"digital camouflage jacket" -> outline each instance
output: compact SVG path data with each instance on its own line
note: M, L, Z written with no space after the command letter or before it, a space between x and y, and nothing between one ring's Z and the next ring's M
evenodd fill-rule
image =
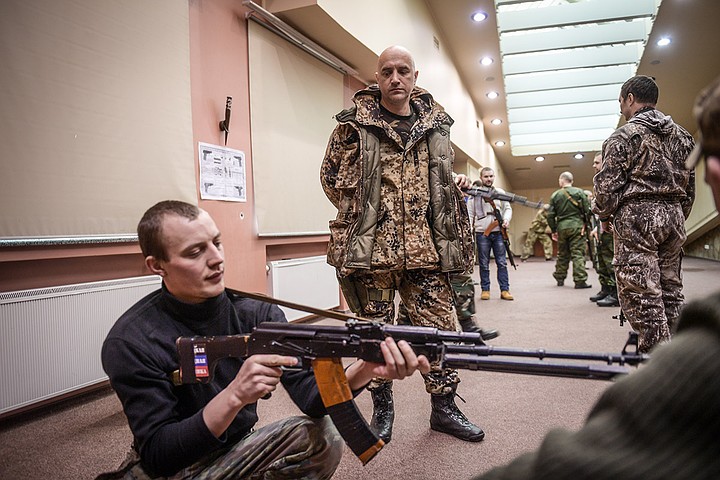
M673 122L672 118L655 109L638 112L624 125L620 127L604 142L602 150L602 168L594 177L595 198L593 204L593 211L602 219L607 219L625 202L637 200L679 201L686 219L689 215L695 196L694 172L685 168L685 161L694 146L694 139L685 129Z
M385 271L408 269L439 269L444 272L465 271L473 262L472 238L467 211L462 195L454 183L452 172L454 156L449 135L453 121L427 91L417 87L412 90L410 102L417 119L405 144L390 124L382 120L380 112L380 91L375 85L356 93L353 98L354 106L335 116L339 123L331 135L321 170L321 182L326 195L338 210L337 219L330 221L330 241L328 249L328 263L336 267L342 277L358 269Z

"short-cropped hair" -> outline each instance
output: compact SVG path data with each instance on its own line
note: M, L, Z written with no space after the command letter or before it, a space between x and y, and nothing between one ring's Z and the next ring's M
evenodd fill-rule
M626 81L621 88L620 95L625 100L631 92L639 103L645 103L654 105L658 103L659 91L658 87L653 77L642 75L637 75Z
M166 200L158 203L147 210L141 219L137 228L138 238L143 257L152 256L160 260L167 260L166 250L162 235L162 230L164 219L166 215L175 215L183 217L189 220L194 220L200 215L200 209L196 206L183 201L171 200Z

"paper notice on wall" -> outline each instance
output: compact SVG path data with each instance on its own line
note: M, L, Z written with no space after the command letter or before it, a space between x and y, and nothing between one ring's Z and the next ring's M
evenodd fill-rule
M200 195L201 199L247 202L245 153L241 151L215 145L199 142L199 147Z

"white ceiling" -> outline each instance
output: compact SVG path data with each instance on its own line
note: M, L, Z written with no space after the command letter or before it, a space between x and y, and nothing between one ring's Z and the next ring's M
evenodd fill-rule
M717 30L720 19L720 0L662 0L638 68L626 63L601 70L602 78L596 78L597 70L587 77L581 72L566 85L596 85L596 93L582 92L592 95L601 91L610 95L611 100L597 103L599 115L594 120L584 119L588 127L607 133L611 132L600 117L619 119L618 94L623 81L636 73L655 76L660 89L658 108L693 133L697 130L691 114L693 102L699 90L720 74L720 35ZM502 62L495 62L487 68L479 64L479 59L486 55L499 59L501 54L494 0L425 0L440 29L446 50L450 52L482 117L486 133L491 143L500 140L508 141L510 137L507 114L508 102L513 101L512 90L516 88L512 74L504 76ZM559 173L565 170L573 171L578 185L588 186L592 184L592 158L599 147L596 140L582 160L576 160L573 153L555 153L552 148L534 148L532 153L512 153L509 146L493 147L513 190L556 187ZM556 110L557 117L539 121L517 123L510 121L511 128L519 128L518 132L544 137L544 129L556 126L572 128L563 119L569 111L582 110L586 113L587 106L581 107L569 104ZM656 0L593 0L594 5L603 6L596 14L627 16L639 16L642 8ZM602 45L603 39L594 38L605 29L585 27L579 32L578 41L597 42ZM491 15L483 24L474 24L469 16L478 9ZM661 48L654 44L663 35L672 37L672 44ZM597 63L594 47L585 51L588 64ZM623 50L614 37L603 40L612 44L607 50ZM501 93L494 102L485 96L490 89ZM499 126L490 125L490 120L497 117L505 121ZM622 4L637 9L637 13L621 9ZM534 160L538 153L546 158L540 164ZM551 17L545 21L561 22ZM563 95L562 89L553 93ZM536 82L545 81L534 76Z
M697 130L691 113L695 95L720 73L720 0L662 0L650 31L646 11L654 9L659 0L539 0L535 2L556 4L542 15L536 12L500 21L504 26L525 25L529 21L553 24L557 29L538 33L528 46L510 36L503 38L503 50L508 52L505 62L501 61L501 46L494 0L424 0L437 25L440 45L453 60L482 120L486 134L513 190L556 188L559 172L572 170L578 186L590 186L592 182L592 158L603 140L617 125L620 117L617 99L622 82L636 73L655 76L660 89L658 108L693 133ZM332 53L370 79L377 59L375 54L352 39L318 8L300 8L293 11L278 13L279 17L321 45L332 45ZM574 28L570 25L581 23L583 15L604 20L600 25ZM552 59L555 67L577 67L567 76L547 71ZM554 55L558 42L574 44L578 50ZM489 18L480 24L471 21L471 15L478 10L489 13ZM671 46L657 47L656 41L666 35L672 38ZM496 60L489 67L478 63L485 55ZM570 149L556 146L569 143L568 137L581 142ZM586 12L578 14L572 9L585 2ZM499 92L498 98L491 100L485 95L490 91ZM524 0L497 0L504 4L517 4ZM632 58L639 53L643 54L637 67ZM586 154L582 159L575 159L576 149ZM539 72L526 76L527 65ZM552 103L549 114L538 111ZM502 147L493 146L499 139L507 143ZM496 118L503 120L499 126L489 122ZM539 154L546 158L542 163L534 160ZM601 70L589 70L592 65L602 65ZM645 49L641 39L649 33ZM578 113L583 120L569 119ZM562 37L573 31L570 39ZM628 20L613 24L619 18ZM510 143L510 127L514 140ZM550 134L556 128L560 133Z

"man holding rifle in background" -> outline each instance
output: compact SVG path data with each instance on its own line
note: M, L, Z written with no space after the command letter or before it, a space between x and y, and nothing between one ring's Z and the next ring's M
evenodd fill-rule
M500 298L504 300L515 300L510 292L507 264L508 258L514 266L507 236L507 229L512 217L512 208L509 201L475 197L470 199L468 207L473 219L478 254L481 285L481 300L490 300L490 251L492 250L497 268L497 278L501 293ZM506 193L501 189L493 187L495 176L494 169L485 166L480 173L480 180L474 182L475 185L493 188L501 193Z

